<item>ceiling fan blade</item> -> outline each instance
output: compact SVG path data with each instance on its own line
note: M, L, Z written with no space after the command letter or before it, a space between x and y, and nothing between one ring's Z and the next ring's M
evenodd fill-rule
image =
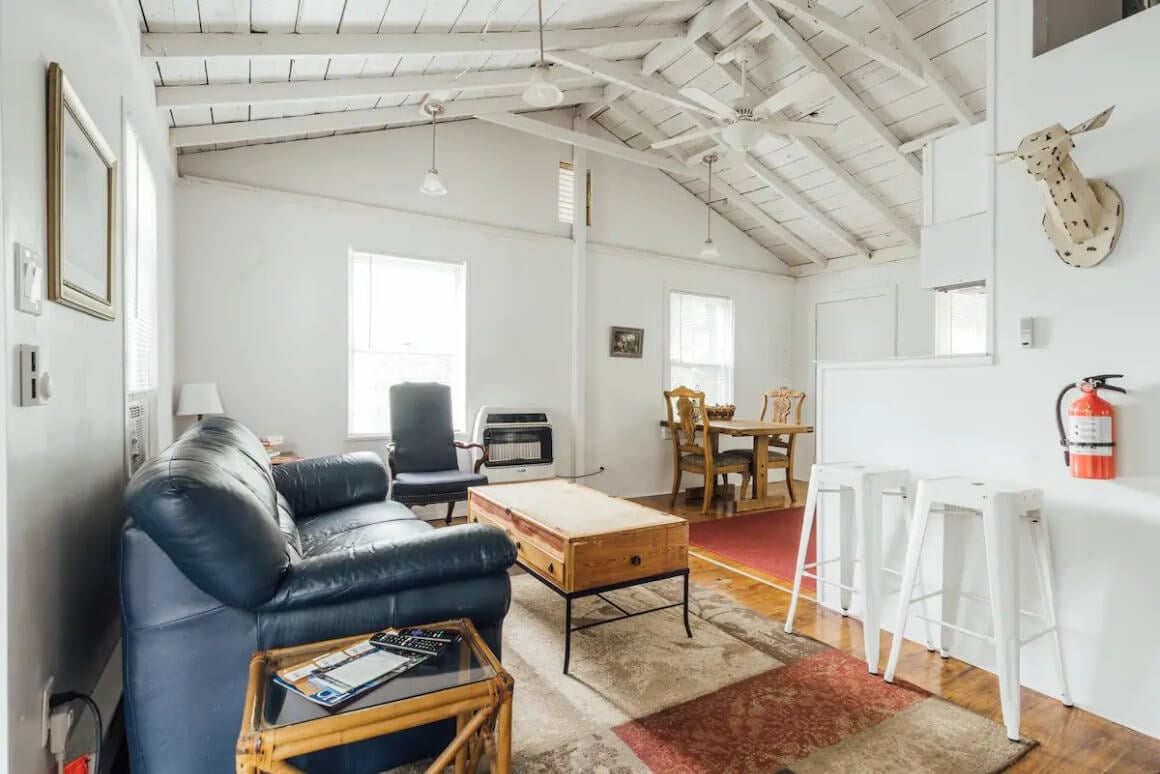
M718 114L723 118L730 118L736 115L734 108L713 95L697 87L686 87L679 90L682 95Z
M668 139L654 143L650 147L653 149L661 149L670 147L717 134L722 130L719 126L706 129L699 129L691 130Z
M761 126L772 133L791 136L812 137L825 137L834 134L837 129L836 125L828 124L772 119L767 119L760 122Z

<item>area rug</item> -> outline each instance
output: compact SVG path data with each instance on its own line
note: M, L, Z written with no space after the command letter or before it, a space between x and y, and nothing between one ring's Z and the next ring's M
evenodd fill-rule
M562 675L564 601L530 576L513 577L513 606L505 622L503 662L515 677L513 770L525 774L720 774L891 772L969 773L1001 771L1025 753L1033 743L1009 741L1000 725L910 686L890 685L867 673L865 664L810 638L784 634L782 623L760 615L712 589L694 584L691 601L693 638L686 638L678 608L622 620L574 633L570 676ZM664 582L608 594L624 610L639 610L680 599L680 582ZM575 624L618 617L619 611L595 597L575 602Z
M717 520L690 522L690 545L710 552L724 558L760 571L792 585L795 569L801 531L803 507L795 507L771 511L764 511ZM812 534L807 554L807 564L816 561L815 539ZM802 587L811 590L817 589L814 580L803 576Z

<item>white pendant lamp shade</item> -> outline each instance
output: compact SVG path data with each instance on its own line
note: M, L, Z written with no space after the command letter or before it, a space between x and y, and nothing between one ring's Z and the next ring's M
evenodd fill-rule
M713 242L712 238L710 237L705 240L699 257L706 259L714 259L720 257L720 253Z
M449 192L440 177L436 163L436 133L437 119L445 110L442 103L432 101L423 104L423 110L430 115L432 120L431 129L432 134L431 157L431 165L423 179L419 188L420 193L430 196L444 196Z
M426 174L419 189L421 193L431 196L443 196L449 192L440 177L437 169L431 167Z
M523 100L530 106L540 108L549 108L557 106L563 101L563 91L553 82L550 68L545 63L538 63L534 68L530 82L523 93Z
M176 416L196 416L200 417L209 414L223 414L224 411L216 383L191 383L181 385Z

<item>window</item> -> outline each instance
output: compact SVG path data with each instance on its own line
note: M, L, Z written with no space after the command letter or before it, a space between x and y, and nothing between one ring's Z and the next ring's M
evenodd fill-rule
M558 218L561 223L574 224L575 220L574 183L574 168L570 162L560 162L558 180ZM586 200L585 205L587 226L592 226L591 211L591 190L592 182L591 171L588 170L586 180Z
M730 404L733 399L733 361L734 349L732 300L725 298L674 291L670 293L669 318L669 387L686 386L705 392L708 404Z
M352 253L350 281L350 345L348 429L350 436L385 436L390 434L389 386L407 381L444 383L451 387L454 426L459 431L465 427L465 391L466 329L465 268L463 264Z
M1037 56L1141 12L1160 6L1160 0L1033 0L1034 24L1033 53Z
M987 323L988 311L987 294L984 285L972 285L963 287L937 291L935 298L935 355L983 354L987 351Z

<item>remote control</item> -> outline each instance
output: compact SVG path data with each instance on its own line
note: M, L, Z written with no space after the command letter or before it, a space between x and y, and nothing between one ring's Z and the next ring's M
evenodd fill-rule
M403 629L398 632L402 635L423 640L429 640L440 643L451 644L457 641L459 637L458 633L452 630L437 630L418 628Z
M379 632L371 638L371 643L380 648L414 654L430 656L437 656L445 651L449 643L436 642L430 639L424 639L393 632Z

